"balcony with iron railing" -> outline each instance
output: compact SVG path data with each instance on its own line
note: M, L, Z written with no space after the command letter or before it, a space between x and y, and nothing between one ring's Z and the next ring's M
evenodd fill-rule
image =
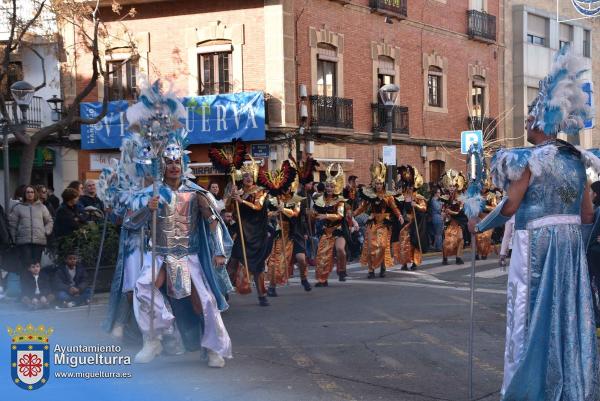
M496 16L481 11L473 10L467 10L468 26L468 36L472 39L487 42L496 42Z
M26 117L27 121L27 128L32 128L34 129L41 128L44 122L43 107L47 105L44 99L38 96L34 96L27 111ZM10 100L5 101L6 107L11 116L13 115L13 107L14 101ZM21 112L19 108L15 105L16 112L18 117L19 121L22 121L23 117Z
M405 106L394 106L392 110L392 133L407 135L409 134L409 109ZM373 133L386 132L387 113L385 105L379 103L371 104L373 123L372 129Z
M485 142L497 140L497 123L495 119L486 117L474 116L469 116L467 119L468 126L470 130L479 130L483 131L484 138Z
M397 18L402 20L408 18L407 11L407 0L370 0L370 7L373 12Z
M351 130L353 129L353 100L338 97L313 95L308 97L309 103L309 120L311 128L319 129L323 127Z

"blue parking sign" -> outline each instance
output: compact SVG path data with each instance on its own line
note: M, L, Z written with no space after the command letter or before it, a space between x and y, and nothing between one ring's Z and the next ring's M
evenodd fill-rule
M461 154L468 154L469 149L473 143L477 143L480 147L483 146L483 135L482 130L476 130L472 131L465 131L461 132Z

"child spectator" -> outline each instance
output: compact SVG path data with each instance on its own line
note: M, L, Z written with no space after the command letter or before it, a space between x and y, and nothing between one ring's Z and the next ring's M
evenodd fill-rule
M88 282L85 268L78 264L78 258L75 253L71 252L65 256L65 264L59 267L55 273L54 278L54 288L59 305L63 307L71 307L88 303L91 296L91 289Z
M36 261L29 265L27 272L24 272L21 276L21 288L22 302L30 308L33 309L39 309L48 308L50 304L54 299L54 295L51 293L51 289L49 277L45 274L41 272L40 262Z

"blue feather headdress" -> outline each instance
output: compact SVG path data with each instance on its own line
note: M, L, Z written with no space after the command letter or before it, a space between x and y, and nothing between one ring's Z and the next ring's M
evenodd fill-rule
M180 160L182 165L182 172L185 177L194 178L188 167L189 163L189 151L185 150L189 143L187 139L187 133L181 121L186 118L186 109L180 101L172 91L163 91L161 82L157 80L151 85L147 85L141 91L138 102L127 109L127 118L130 130L139 136L139 141L142 145L138 147L136 160L139 165L152 165L153 175L158 179L159 172L164 170L164 159Z
M538 97L531 103L529 114L535 118L533 127L541 130L547 135L552 136L556 135L561 131L569 135L577 135L584 126L584 122L593 117L593 111L587 103L588 95L583 89L584 80L582 78L583 74L587 71L586 62L582 57L575 56L568 45L562 48L556 55L552 66L549 75L540 81Z

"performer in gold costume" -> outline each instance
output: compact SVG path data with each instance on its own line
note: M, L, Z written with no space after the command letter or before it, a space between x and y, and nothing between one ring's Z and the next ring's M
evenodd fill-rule
M398 172L400 184L400 194L396 198L400 211L406 218L400 230L398 241L393 244L394 248L394 256L396 263L401 264L403 270L408 270L408 264L412 263L410 270L416 270L422 261L423 248L428 243L424 231L426 228L425 214L427 210L427 200L415 191L423 185L423 179L416 168L409 165L399 166Z
M447 193L443 196L445 203L443 210L443 217L447 224L444 232L443 249L443 264L448 265L448 256L456 256L456 264L464 264L462 259L464 243L463 230L463 220L466 219L463 208L463 202L461 199L461 194L464 190L466 185L466 180L462 173L452 169L448 169L441 178L441 182L443 187Z
M234 202L238 202L243 226L244 240L249 273L252 273L256 287L260 306L268 306L264 281L265 260L268 255L268 239L264 232L267 224L267 209L265 203L267 193L260 187L255 184L260 167L252 159L250 164L246 164L241 168L242 182L242 189L233 188L232 195L227 201L226 206L227 210L233 210ZM234 242L231 257L228 263L228 270L231 277L236 277L240 262L243 258L241 237L237 236Z
M368 267L368 278L371 279L375 278L375 268L380 267L379 277L385 277L386 269L393 265L390 247L391 225L390 216L395 215L400 221L404 221L395 203L393 195L385 190L386 166L381 162L371 165L371 172L372 180L370 186L361 188L359 194L362 201L360 205L354 212L355 217L356 216L366 212L369 216L366 229L365 239L360 260L361 265Z
M326 173L325 192L315 200L312 211L315 219L324 221L324 230L318 245L316 259L316 278L317 282L315 287L328 287L328 278L333 268L334 254L334 247L337 260L337 273L340 281L346 281L346 253L345 249L346 241L344 235L345 216L344 211L345 200L341 195L344 183L344 177L341 164L338 163L336 175L331 175L332 163L327 168Z
M477 251L476 258L477 260L481 259L486 260L488 255L492 252L493 248L492 241L493 228L484 232L475 234ZM485 205L483 208L484 212L480 215L482 219L493 210L497 205L495 191L490 190L491 182L490 176L488 171L486 182L484 182L481 196Z

